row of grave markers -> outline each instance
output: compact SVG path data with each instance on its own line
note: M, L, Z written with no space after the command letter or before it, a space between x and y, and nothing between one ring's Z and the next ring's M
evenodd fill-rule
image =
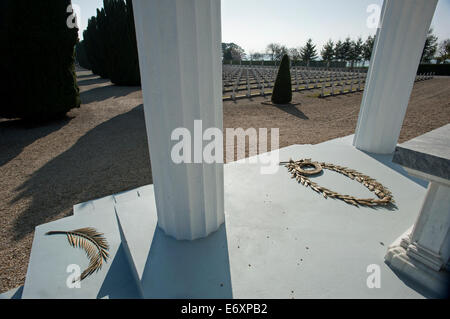
M355 81L345 82L339 81L335 84L332 80L330 87L330 91L326 92L323 85L321 88L321 92L319 96L322 98L332 96L336 96L350 93L359 92L364 90L364 86L360 85L365 82L365 78L362 81L359 78L357 83L353 82ZM416 76L415 82L417 82L432 79L434 78L434 73L427 73L423 74L420 74Z
M356 71L351 71L344 69L334 69L303 67L291 67L292 92L321 89L318 97L327 97L363 91L366 77L366 72ZM223 100L233 100L258 96L262 96L271 95L278 71L278 68L271 66L241 66L223 65L222 84ZM428 80L433 78L434 73L427 73L425 74L420 74L416 77L416 81ZM246 94L238 94L244 92Z
M270 95L276 79L278 68L271 66L234 66L224 65L223 70L223 90L224 100L234 100L240 98ZM292 67L291 70L292 91L312 90L327 87L331 87L333 82L353 84L360 83L365 79L365 73L360 71L351 71L344 69L334 69L301 67ZM245 91L247 93L238 95L241 91ZM252 93L255 89L258 93Z

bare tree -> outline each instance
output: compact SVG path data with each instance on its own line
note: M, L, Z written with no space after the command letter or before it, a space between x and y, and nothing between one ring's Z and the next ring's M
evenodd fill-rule
M428 30L427 36L422 54L421 58L421 62L424 63L428 63L433 59L437 49L437 42L438 38L433 34L433 27Z
M288 50L288 54L293 63L295 63L299 61L300 59L300 49L295 48L291 48L289 49Z
M224 60L234 60L241 61L244 57L245 59L245 51L238 45L234 43L222 43L222 48L223 56Z
M249 55L251 60L254 61L258 61L262 59L263 58L263 54L258 52L252 51L251 51Z
M277 50L275 53L275 60L277 61L281 61L281 60L284 56L284 55L288 54L288 49L285 45L281 45Z
M447 40L444 40L439 44L437 52L437 62L440 63L445 63L447 59L450 59L450 39L445 39Z
M276 43L271 43L267 45L266 49L266 53L270 55L271 57L271 61L274 61L276 56L276 54L280 49L281 45Z

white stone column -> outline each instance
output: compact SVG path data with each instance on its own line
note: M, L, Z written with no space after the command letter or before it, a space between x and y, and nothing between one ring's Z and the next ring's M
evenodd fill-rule
M356 130L353 145L359 149L373 153L388 154L393 152L397 143L413 86L418 66L427 35L438 0L384 0L380 20L380 28L378 29L374 46Z
M449 267L447 264L449 259L450 251L450 240L449 236L450 218L450 190L449 186L444 185L431 181L428 188L426 198L424 202L417 221L409 237L408 255L412 256L436 271Z
M430 181L425 199L416 222L412 228L406 232L395 242L390 246L385 257L388 264L403 275L418 284L441 296L445 296L450 286L450 277L449 277L450 265L449 261L450 253L450 181L431 175L407 168L405 168L410 175L425 179Z
M194 120L202 120L203 131L209 128L218 128L222 131L221 56L221 0L133 0L144 103L144 108L158 217L158 225L169 235L181 240L192 240L206 236L220 227L224 220L223 164L216 163L176 164L171 160L171 149L178 141L171 141L171 134L175 128L187 128L192 136L192 148L195 142L205 145L200 138L204 133L197 129L197 141L194 141ZM201 154L192 152L192 161L201 161Z

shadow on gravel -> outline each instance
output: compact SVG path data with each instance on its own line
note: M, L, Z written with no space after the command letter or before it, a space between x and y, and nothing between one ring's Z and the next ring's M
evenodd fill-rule
M299 108L298 110L297 104L289 104L287 105L281 105L283 106L277 105L272 105L275 107L289 114L301 119L305 120L309 120L309 117L304 114Z
M296 103L280 104L276 104L270 101L262 101L261 104L275 107L289 114L304 120L309 120L309 116L308 118L302 111L297 108L297 106L301 105L301 103Z
M19 119L0 121L0 167L6 164L20 154L24 148L31 144L35 141L57 131L69 123L73 119L69 117L62 118L64 119L50 121L38 124L33 124Z
M94 77L96 78L90 78L82 80L81 80L77 80L78 85L81 86L93 85L97 84L101 84L110 82L110 80L99 77ZM81 77L79 76L78 76L78 79Z
M152 183L151 171L143 111L143 106L139 105L130 111L115 117L99 125L84 135L69 149L46 164L26 180L17 190L19 195L12 202L25 198L30 199L28 208L21 213L14 222L14 232L15 240L19 240L29 233L33 231L36 226L52 220L63 212L71 211L74 204L106 196Z
M80 97L83 104L87 104L89 103L103 101L110 98L115 98L122 97L137 91L141 90L141 87L137 86L127 87L129 86L117 86L112 84L110 85L97 87L81 92L80 93ZM102 81L106 81L100 78L94 80ZM109 80L106 80L107 83Z
M91 73L90 74L86 74L82 75L77 74L77 79L91 78L98 77L98 75Z

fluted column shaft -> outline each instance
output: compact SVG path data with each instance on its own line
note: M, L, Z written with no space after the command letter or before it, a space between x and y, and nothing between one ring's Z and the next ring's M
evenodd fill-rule
M175 144L170 137L175 128L187 128L192 136L192 144L194 144L194 120L202 120L203 130L212 127L222 129L221 62L221 0L133 0L144 103L144 108L158 217L158 224L167 234L179 239L191 240L204 237L216 230L224 222L223 185L223 163L208 164L204 163L191 164L187 163L176 164L171 159L171 149Z
M381 14L380 28L378 29L372 55L353 144L357 148L365 151L382 154L388 154L394 152L400 133L426 38L427 32L430 26L438 0L385 0Z

